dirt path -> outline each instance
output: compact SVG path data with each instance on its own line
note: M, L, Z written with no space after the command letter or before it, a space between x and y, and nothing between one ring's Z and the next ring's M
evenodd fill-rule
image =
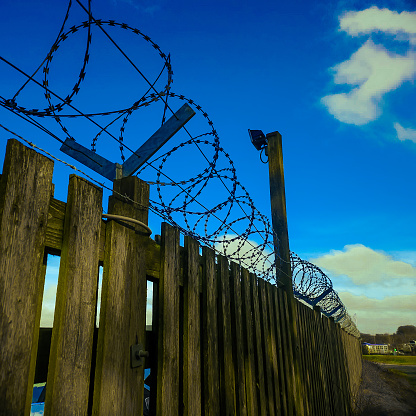
M390 371L381 365L363 360L363 377L356 403L357 411L357 416L416 416L416 392L405 378Z

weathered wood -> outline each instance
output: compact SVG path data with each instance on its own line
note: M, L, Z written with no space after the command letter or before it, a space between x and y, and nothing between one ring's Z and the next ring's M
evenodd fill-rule
M24 146L16 140L8 140L0 185L0 342L1 347L0 360L0 413L10 416L29 414L31 402L39 334L40 317L46 267L43 263L48 211L52 185L53 161Z
M203 324L202 331L203 353L203 383L204 405L204 416L216 416L220 415L220 395L219 372L218 326L217 316L218 306L217 281L215 270L215 258L214 251L204 246L202 249L203 260L202 275L202 311Z
M303 325L304 337L303 348L305 348L307 364L309 372L310 383L309 387L310 391L310 401L313 413L318 414L324 414L320 408L321 401L319 397L320 393L320 384L319 371L317 365L317 355L315 338L314 333L313 310L308 307L303 305L303 310L304 318ZM310 345L306 344L309 340Z
M276 330L276 323L275 321L276 317L274 309L273 300L273 292L278 289L269 283L265 283L265 293L267 300L267 307L266 309L269 321L269 325L270 341L268 346L269 352L274 390L275 402L276 414L282 414L281 392L279 384L279 373L277 343L278 342Z
M246 269L242 269L241 272L242 299L243 319L243 335L245 339L244 345L245 365L245 380L247 403L247 409L248 415L257 415L258 413L257 393L256 384L256 373L255 368L256 364L255 359L255 341L253 323L253 311L251 299L251 290L250 283L251 281L249 273Z
M299 358L300 374L302 379L304 390L304 408L306 414L313 414L313 411L311 409L311 402L312 398L311 391L311 384L309 367L310 361L308 360L307 353L310 348L311 347L306 345L306 336L304 321L304 305L297 301L295 301L296 312L298 333L299 347Z
M186 416L196 416L201 415L202 409L201 384L202 384L201 375L200 306L199 267L199 245L197 241L186 235L184 240L186 255L186 261L184 277L184 304L183 341L183 401L184 407L183 414Z
M282 344L284 364L284 379L287 391L287 404L288 414L290 415L294 414L294 396L293 385L294 381L293 376L293 359L291 347L290 336L288 329L288 321L284 298L285 292L281 289L277 289L278 300L277 305L279 309L280 317L279 321L280 325L280 331L282 335Z
M162 223L161 260L161 272L159 282L159 308L158 363L157 386L157 404L156 413L158 416L167 415L177 416L179 412L179 293L179 231L166 223Z
M254 330L255 334L255 351L257 360L256 375L257 384L256 382L259 415L264 416L268 415L268 404L266 400L266 390L264 374L264 358L262 340L262 330L259 300L259 293L256 275L250 274L251 280L250 284L253 307Z
M69 180L68 197L66 208L63 246L61 256L57 292L47 383L45 406L45 414L71 414L76 408L79 415L87 415L88 406L91 363L97 299L96 298L97 289L102 205L102 190L76 175L71 175Z
M275 416L275 404L279 401L274 398L275 391L274 386L274 382L272 372L272 362L271 353L272 343L268 315L267 298L265 286L265 281L262 279L258 279L261 320L261 327L263 348L264 360L264 366L263 371L265 375L266 387L266 402L268 406L267 414L271 416Z
M230 289L228 262L224 256L219 255L217 258L217 273L218 291L219 311L218 315L219 331L220 368L221 414L227 416L236 415L236 404L235 377L233 359L232 334L230 316L231 318L230 300L231 296Z
M49 207L47 228L45 244L48 248L53 249L57 251L61 251L62 247L62 243L63 235L66 204L58 200L51 198Z
M276 258L276 277L282 285L287 294L288 311L289 315L288 324L289 337L293 348L292 352L294 368L293 376L294 380L294 400L295 410L297 414L303 414L303 388L301 375L297 326L296 313L294 303L291 264L288 233L287 222L285 192L283 160L282 143L282 137L278 131L267 134L268 148L270 193L272 220L274 235L274 242Z
M117 164L109 161L105 158L101 156L89 149L81 145L71 138L67 138L61 147L60 150L64 153L70 156L79 162L98 173L102 176L112 181L116 179Z
M246 393L245 380L245 367L244 352L246 339L243 335L243 314L242 303L241 280L241 274L240 267L235 263L231 262L230 266L231 270L230 276L231 298L231 314L233 345L234 368L236 384L236 414L243 416L247 415Z
M272 221L274 233L273 235L276 255L276 276L283 285L283 288L288 294L293 296L292 277L289 244L286 209L285 190L283 161L282 144L282 137L278 131L267 134L268 148L269 171L270 193Z
M143 366L132 369L130 359L130 346L137 344L145 345L146 299L146 281L145 256L148 237L144 235L142 228L123 221L113 220L106 224L106 241L103 274L99 332L98 336L93 403L93 415L126 415L141 414L143 407L143 384L144 370ZM115 194L109 198L109 213L134 218L147 224L147 210L149 186L135 176L114 181ZM139 204L128 203L118 198L119 194L126 195Z
M63 234L66 203L52 198L50 203L48 215L48 220L45 245L49 251L56 252L60 252L62 249ZM149 240L146 253L146 270L148 275L159 280L160 268L160 245L150 239ZM106 223L103 219L101 223L99 259L102 263L104 259L105 239L105 232Z
M287 356L285 353L285 347L284 338L282 330L282 321L283 319L281 315L279 303L279 293L280 289L274 287L272 292L273 314L275 317L275 326L277 346L277 356L279 372L279 380L281 403L281 411L283 415L290 414L288 410L288 380L287 382L288 373L287 366L288 368Z

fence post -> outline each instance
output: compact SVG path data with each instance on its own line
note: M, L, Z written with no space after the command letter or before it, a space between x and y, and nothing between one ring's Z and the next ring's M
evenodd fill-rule
M144 348L145 342L146 298L146 273L145 254L149 238L141 226L119 220L111 220L106 225L106 234L101 303L93 400L93 415L136 415L143 411L144 366L131 368L130 347L140 343ZM135 177L129 177L113 181L114 194L109 199L109 213L132 218L147 224L148 211L149 185ZM130 200L125 199L120 195L127 196Z
M282 137L278 131L267 134L269 166L270 196L276 260L276 279L282 284L287 296L289 319L288 331L293 350L294 366L294 386L293 393L294 397L295 411L298 416L304 413L302 396L303 396L302 382L300 376L300 363L296 316L296 312L293 293L291 264L288 233L287 222L284 177L282 143Z
M159 296L158 309L159 317L158 321L157 368L157 398L156 415L161 416L170 415L175 416L179 414L179 407L182 406L182 401L179 396L180 388L179 377L180 373L179 362L180 350L179 339L180 323L179 325L180 313L180 291L179 284L180 264L179 260L180 252L180 241L179 230L166 223L162 223L161 258L161 271L159 281Z
M4 415L16 416L30 413L39 331L41 308L46 267L44 265L44 251L48 214L52 185L53 161L24 146L15 139L8 141L0 184L0 341L1 348L0 359L0 413Z

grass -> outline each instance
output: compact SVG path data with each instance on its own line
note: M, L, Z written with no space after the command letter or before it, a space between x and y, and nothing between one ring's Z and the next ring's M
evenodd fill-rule
M405 356L383 355L363 355L363 359L373 362L381 363L383 364L406 365L416 365L416 356Z
M390 371L400 376L404 377L408 380L410 384L416 392L416 376L412 373L413 374L409 374L405 372L400 371L396 369L392 369L388 371Z

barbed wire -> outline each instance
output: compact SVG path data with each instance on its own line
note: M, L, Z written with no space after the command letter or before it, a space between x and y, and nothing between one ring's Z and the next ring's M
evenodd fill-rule
M70 0L66 14L58 35L45 58L33 74L29 75L4 58L0 59L27 77L26 81L11 98L0 97L0 105L61 142L60 138L35 119L55 119L65 137L75 139L67 126L71 119L88 119L97 130L91 141L91 150L95 152L98 140L105 135L118 143L121 160L125 160L124 151L135 153L125 142L126 126L135 111L161 103L163 107L162 124L164 123L167 109L174 115L172 100L185 101L204 119L207 126L197 134L191 134L187 128L183 128L188 137L161 155L155 157L140 168L137 174L156 190L157 199L150 199L150 210L180 229L183 234L189 235L226 256L231 261L239 263L265 280L279 284L279 277L283 272L279 266L286 260L276 256L274 241L279 244L268 218L258 210L245 187L238 181L235 166L230 156L221 145L219 136L209 115L193 100L171 91L173 73L169 54L163 53L160 47L141 31L126 24L110 20L95 19L92 14L90 0L87 7L76 1L88 16L88 21L66 28L72 4ZM108 111L85 112L80 110L73 104L86 77L86 69L90 59L90 47L93 29L100 30L130 63L146 83L146 91L130 105ZM326 274L316 266L291 252L291 266L295 296L310 305L318 305L324 314L331 316L349 333L359 337L359 332ZM88 32L80 72L74 85L64 98L54 92L49 79L52 59L64 42L75 34L84 30ZM123 30L146 41L157 53L162 60L162 68L153 82L148 79L103 27ZM206 167L194 174L178 180L172 179L167 166L173 160L174 167L178 152L189 151L196 148L207 163ZM48 105L41 110L21 105L18 101L20 93L32 83L41 88ZM212 199L213 182L223 185L225 196L219 195L216 187L216 202L207 207L199 201ZM64 162L104 188L111 189L68 163ZM114 117L102 125L93 119L97 117ZM109 129L121 121L117 138ZM41 67L43 75L41 83L35 79ZM159 82L165 71L167 75L166 82L159 86ZM16 135L31 145L35 146L21 136Z

